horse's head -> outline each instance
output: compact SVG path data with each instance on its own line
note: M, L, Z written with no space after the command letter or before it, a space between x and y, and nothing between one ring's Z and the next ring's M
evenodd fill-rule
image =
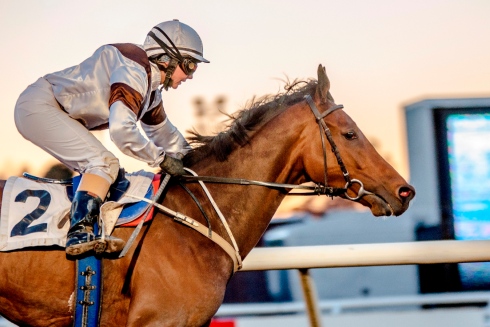
M211 137L204 136L194 133L190 140L199 145L184 158L185 165L194 169L201 175L221 176L280 183L296 184L310 181L327 186L347 189L341 196L357 201L371 208L372 213L377 216L388 215L400 215L408 208L410 200L414 197L415 191L377 152L353 121L334 101L329 92L330 84L324 68L320 65L318 71L318 81L310 81L304 84L301 80L285 87L287 92L256 99L248 108L238 112L227 130ZM282 198L276 193L271 193L272 211ZM231 197L230 206L235 206L236 198L244 189L235 187L237 194ZM266 197L255 189L248 196ZM244 206L251 205L247 200Z
M307 150L303 159L304 165L308 178L315 182L323 184L328 181L329 186L342 187L347 187L347 192L342 196L357 201L369 207L375 216L381 216L400 215L407 210L409 203L415 195L415 190L396 171L393 167L382 158L350 117L337 105L329 92L330 84L324 68L321 64L318 68L318 81L316 89L309 102L305 101L305 108L312 113L311 125L317 124L321 127L315 126L304 130L309 134L305 137ZM325 181L325 157L326 156L327 177ZM313 115L317 116L316 124ZM313 112L318 109L317 115Z

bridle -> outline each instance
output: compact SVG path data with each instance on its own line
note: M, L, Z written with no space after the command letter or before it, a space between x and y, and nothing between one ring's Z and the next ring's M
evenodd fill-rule
M351 179L349 174L345 166L329 129L324 120L325 117L336 110L344 108L342 105L336 105L321 114L309 94L305 98L318 123L319 127L322 146L324 162L324 185L318 184L314 186L287 184L257 181L253 180L207 176L199 176L187 167L185 170L192 175L183 175L178 182L183 189L189 194L197 205L208 225L207 227L195 220L189 217L165 207L154 200L140 199L149 202L179 222L197 231L210 239L220 246L231 258L233 262L233 273L242 268L242 260L239 248L227 221L213 199L204 182L247 185L258 185L272 188L287 189L307 189L312 192L306 193L291 193L301 195L324 194L332 197L342 195L351 200L357 200L364 196L372 193L365 190L362 181L355 179ZM202 188L226 230L231 243L227 241L217 234L212 232L210 221L199 201L184 184L186 182L198 182ZM327 156L324 133L336 158L345 179L346 183L344 188L338 188L328 187L327 172ZM361 186L356 197L351 197L347 194L347 190L353 183L357 183ZM136 238L135 231L125 247L131 246L130 241ZM167 174L166 179L171 177Z
M187 175L181 176L181 181L186 182L199 181L212 183L265 186L264 187L283 189L293 189L308 190L311 192L300 192L290 193L287 195L317 195L338 196L343 195L350 200L356 201L365 195L374 194L365 190L363 184L360 180L351 178L343 162L340 154L331 134L330 130L323 119L336 110L343 108L343 105L335 105L321 114L310 95L306 95L305 98L311 110L314 115L319 126L321 140L323 153L324 167L324 184L317 183L315 186L277 183L235 178L230 178L210 176L191 176ZM329 143L346 182L344 188L336 188L328 186L327 168L327 156L324 135L325 135ZM357 196L352 197L347 194L347 189L356 182L360 187Z
M365 190L362 182L357 179L352 179L344 164L339 151L334 141L330 130L323 119L336 110L345 108L341 104L333 106L322 113L320 113L316 105L310 95L306 95L305 98L309 106L315 117L319 127L323 153L324 167L324 185L328 185L327 166L327 156L324 135L325 134L341 170L346 183L344 187L345 191L344 196L349 199L354 201L358 200L365 195L373 194L373 193ZM358 196L352 197L347 194L347 189L355 183L361 185L357 195Z
M365 195L369 195L374 193L365 190L362 182L357 179L352 179L343 162L339 151L334 141L330 130L323 119L336 110L343 108L343 105L335 105L324 112L320 113L316 105L310 95L306 95L305 98L318 124L319 128L322 146L324 166L324 184L317 183L313 186L307 185L285 184L281 183L267 182L245 179L208 176L197 176L185 175L180 177L180 183L193 182L204 182L225 184L254 185L279 189L294 189L307 191L311 192L298 192L288 193L288 195L325 195L333 197L343 195L348 199L354 201L358 200ZM325 135L335 156L338 164L341 170L346 183L343 188L337 188L328 186L327 166L327 156L325 140ZM26 174L30 178L39 181L48 183L67 184L71 184L71 179L65 180L57 180L46 178L42 178ZM360 186L357 196L352 197L347 194L347 189L357 182Z
M314 194L319 195L338 196L343 195L347 198L354 201L359 199L365 195L374 194L365 190L362 181L355 179L351 179L329 129L324 120L326 116L339 109L343 109L343 105L335 105L321 114L310 95L306 95L305 98L318 123L319 127L322 146L324 163L324 185L318 184L314 186L276 183L242 179L217 177L211 176L198 176L194 172L187 168L185 169L192 174L181 176L179 183L191 196L208 223L207 227L195 220L178 212L176 212L156 202L170 178L170 175L166 175L155 196L150 200L142 197L132 196L141 200L148 202L173 218L177 221L197 231L210 239L220 246L231 258L233 262L233 273L241 268L242 264L242 260L238 246L226 220L217 206L203 182L248 185L256 185L273 188L282 189L298 189L309 190L312 192L290 193L287 194L302 195L310 195ZM206 194L223 225L231 241L231 244L220 236L212 231L210 222L203 208L197 199L188 188L182 184L186 182L198 182ZM327 163L327 155L324 135L325 135L337 160L339 166L346 182L344 188L334 188L328 186ZM146 215L140 222L128 241L123 251L119 257L123 256L131 246L146 219ZM26 177L43 182L61 184L71 184L73 180L56 180L45 178L40 178L27 174ZM356 197L350 197L347 193L347 189L355 182L361 186Z

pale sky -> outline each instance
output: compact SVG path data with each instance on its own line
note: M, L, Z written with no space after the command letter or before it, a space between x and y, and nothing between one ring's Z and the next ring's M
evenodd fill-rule
M147 32L157 23L176 18L196 29L204 42L204 55L212 63L200 65L193 79L164 94L164 105L171 121L183 132L194 125L192 99L201 95L208 103L223 95L229 99L227 109L230 113L242 108L245 103L254 96L277 93L283 85L281 78L315 78L318 64L324 64L331 81L331 91L337 103L344 104L346 112L352 117L367 136L381 142L381 154L389 154L390 160L403 176L408 177L408 164L403 108L405 104L431 97L490 97L490 0L413 0L409 1L381 0L322 1L314 0L183 1L123 0L46 1L0 0L0 43L2 47L0 66L0 120L2 124L0 131L0 175L4 177L26 163L34 173L42 171L51 157L21 137L14 126L13 111L18 95L40 76L77 64L93 53L100 45L119 42L142 43ZM128 171L150 168L115 151Z

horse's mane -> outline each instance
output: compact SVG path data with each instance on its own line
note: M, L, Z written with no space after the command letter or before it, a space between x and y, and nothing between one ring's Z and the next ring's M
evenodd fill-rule
M248 143L253 133L266 123L289 107L301 101L306 94L312 94L316 88L317 80L300 81L296 80L292 82L286 82L285 91L279 93L275 95L268 95L258 98L254 97L244 108L233 115L228 115L230 122L226 130L214 136L207 136L201 135L196 131L188 131L191 135L188 139L190 143L195 147L185 156L184 161L185 166L189 167L207 157L213 156L220 161L224 161L233 150Z

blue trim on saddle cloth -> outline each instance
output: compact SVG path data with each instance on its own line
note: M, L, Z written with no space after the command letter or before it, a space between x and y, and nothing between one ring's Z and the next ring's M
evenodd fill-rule
M123 169L120 169L117 177L114 183L110 187L109 191L109 195L107 201L112 201L117 202L124 194L128 190L130 183L128 179L126 179L124 175L125 173ZM71 179L73 185L67 185L66 192L69 199L72 202L74 196L75 190L77 190L79 184L81 180L82 175L77 175Z
M142 215L150 204L144 201L140 201L134 203L126 204L121 212L117 221L116 226L131 222ZM151 184L147 192L144 197L147 199L151 199L154 192L154 188Z
M116 226L122 225L131 222L141 216L145 212L149 205L150 204L142 200L137 202L125 204L123 209L116 223ZM74 194L74 190L77 189L81 179L81 175L73 177L72 181L73 185L67 186L66 190L68 198L72 201ZM153 185L151 183L144 197L150 200L155 191ZM116 201L112 199L108 199L108 200Z
M99 326L99 321L101 310L102 282L102 260L94 255L90 255L82 259L77 259L76 262L77 271L76 280L76 298L74 322L74 327L95 327Z

